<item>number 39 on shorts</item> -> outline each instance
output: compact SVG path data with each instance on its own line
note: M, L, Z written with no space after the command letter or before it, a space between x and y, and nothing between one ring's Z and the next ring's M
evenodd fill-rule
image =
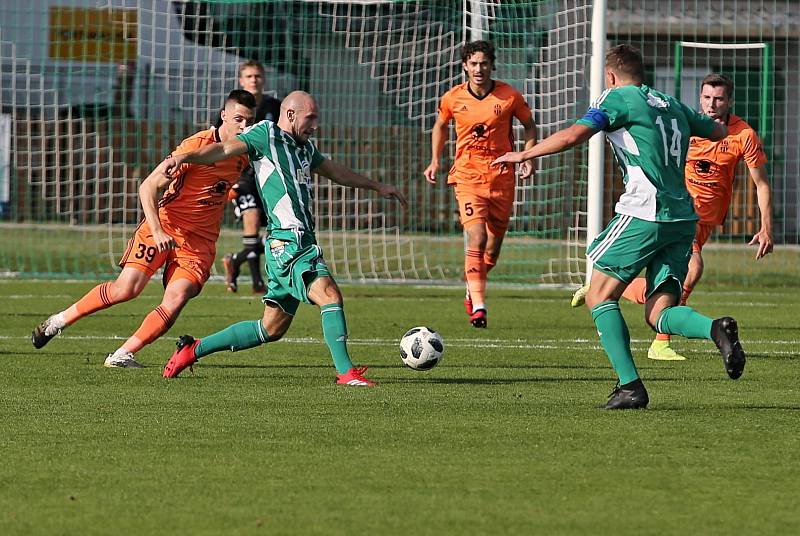
M148 247L144 244L138 243L138 250L134 256L136 259L140 259L144 258L147 263L152 262L157 252L156 248L152 246Z

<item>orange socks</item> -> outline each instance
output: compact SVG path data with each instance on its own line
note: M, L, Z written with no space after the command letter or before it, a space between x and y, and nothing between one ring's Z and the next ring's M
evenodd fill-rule
M112 296L113 286L113 282L105 282L95 287L86 294L78 301L70 307L64 313L64 317L66 325L70 325L82 318L95 312L109 307L117 303Z
M162 304L147 315L139 328L121 347L132 353L136 353L143 347L152 342L168 331L174 322L178 315L168 310Z
M490 256L488 252L485 252L483 257L484 265L486 266L486 270L487 274L493 269L497 262L497 257L494 257Z
M487 266L484 261L484 250L467 249L465 253L465 275L467 284L473 305L473 310L481 308L485 308L485 294Z

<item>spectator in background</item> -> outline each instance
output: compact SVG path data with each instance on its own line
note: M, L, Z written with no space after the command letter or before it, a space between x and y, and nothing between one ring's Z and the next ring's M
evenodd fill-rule
M243 229L242 243L244 248L237 252L227 254L223 257L226 285L229 292L237 292L241 264L247 262L251 275L253 293L261 294L267 291L261 272L261 256L264 252L264 243L259 230L268 222L255 180L252 166L247 166L231 193L236 217L242 221ZM265 68L262 64L254 60L249 60L242 63L239 68L239 83L241 88L251 93L255 98L257 105L255 113L255 123L265 120L277 122L280 115L281 101L263 93Z

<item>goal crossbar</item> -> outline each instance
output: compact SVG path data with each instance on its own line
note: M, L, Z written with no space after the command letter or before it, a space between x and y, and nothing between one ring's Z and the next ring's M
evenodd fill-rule
M761 85L759 115L759 132L766 151L770 129L769 118L769 101L771 82L772 53L770 44L765 42L747 43L724 43L681 41L676 41L674 48L674 68L675 96L679 98L681 94L683 55L683 49L688 48L712 50L747 50L762 49Z

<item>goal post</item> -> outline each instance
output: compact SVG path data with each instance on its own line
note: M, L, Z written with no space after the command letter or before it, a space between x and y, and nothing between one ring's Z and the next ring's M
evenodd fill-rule
M605 137L601 132L590 138L588 158L587 197L587 216L585 246L589 245L600 233L603 227L603 210L605 147ZM590 90L590 101L592 102L600 96L605 86L606 15L606 0L595 0L592 17L591 35L592 43ZM591 281L592 264L589 258L585 257L586 268L584 282Z
M321 125L315 140L322 153L374 179L400 187L411 202L407 211L368 192L345 188L315 175L313 204L319 240L335 276L341 281L460 282L463 275L464 241L453 193L444 181L455 151L454 134L449 135L438 184L430 186L421 175L430 160L430 134L441 95L464 79L459 51L466 41L482 38L492 41L498 54L494 76L519 90L533 110L541 139L574 123L603 88L603 46L625 42L641 48L653 86L673 95L677 53L684 93L702 71L729 67L737 78L736 113L752 120L770 151L770 179L774 191L776 253L744 270L740 258L747 254L745 237L759 218L751 180L737 180L730 220L708 246L724 263L710 257L706 274L720 270L728 280L751 280L765 274L777 281L800 280L800 137L796 126L800 81L800 4L793 0L728 0L724 20L716 20L713 0L645 0L638 2L595 0L218 0L42 0L30 2L0 2L0 205L0 274L55 278L113 278L128 238L143 216L138 198L138 185L180 140L210 125L225 95L237 86L238 64L250 58L265 64L265 92L280 98L297 89L309 91L319 100ZM608 220L622 183L599 135L589 144L538 160L535 178L517 182L512 215L500 261L491 273L491 284L579 285L588 274L584 248ZM241 248L241 228L227 210L217 248L218 256ZM722 50L676 47L675 43L749 42L762 44L763 49ZM522 149L522 126L514 124L515 149ZM220 259L213 272L223 273Z
M520 90L533 110L543 137L569 124L587 100L584 72L588 57L592 0L464 0L444 3L419 0L265 0L258 2L225 2L146 0L73 0L68 6L7 2L0 5L0 44L3 106L12 114L13 217L0 222L0 270L13 274L58 277L114 277L126 240L143 216L137 197L138 185L164 156L185 137L207 126L227 93L237 86L237 66L247 58L265 64L265 90L280 98L296 88L310 91L320 103L321 125L315 141L322 152L372 178L399 186L411 200L408 212L370 192L344 188L321 177L314 177L317 233L330 267L341 281L398 281L459 282L463 273L463 239L452 190L445 183L456 145L450 135L437 186L429 186L421 175L430 159L430 130L436 118L439 98L451 87L464 81L459 51L465 42L481 38L494 42L498 57L495 77ZM577 256L570 254L568 239L585 201L585 150L543 159L535 181L520 181L501 261L491 275L497 284L565 283L577 277ZM217 252L240 250L241 232L228 211ZM515 148L522 149L522 127L514 125Z

